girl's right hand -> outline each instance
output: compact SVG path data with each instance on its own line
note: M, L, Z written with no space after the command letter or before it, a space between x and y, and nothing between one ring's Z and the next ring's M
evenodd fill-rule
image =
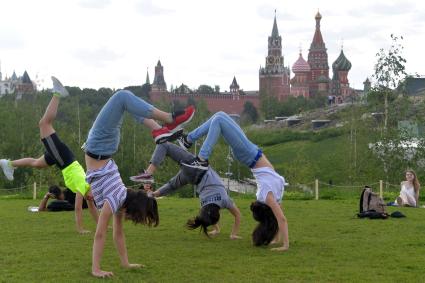
M113 275L113 273L111 272L99 270L100 271L92 271L92 275L95 277L100 278L105 278L112 277Z

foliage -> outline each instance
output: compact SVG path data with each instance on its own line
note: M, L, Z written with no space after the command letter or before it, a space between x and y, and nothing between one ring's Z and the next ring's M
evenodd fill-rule
M258 118L259 115L257 110L253 103L249 101L248 101L246 102L245 102L243 111L241 115L241 119L243 124L252 124L257 122Z
M260 105L262 113L264 114L266 119L273 119L277 116L291 116L302 112L308 110L320 108L326 106L326 96L318 96L310 98L306 98L301 96L295 97L291 96L282 101L278 101L276 97L269 95L266 93L260 93Z
M198 87L197 92L203 94L211 94L215 92L215 89L208 85L203 84Z
M159 200L160 226L155 228L148 228L125 221L124 228L130 262L146 264L145 268L138 270L126 270L120 267L119 260L112 238L112 230L108 231L101 268L115 272L111 282L196 282L207 275L210 282L417 282L423 281L423 243L417 238L423 231L422 222L425 216L425 209L399 208L388 208L389 212L399 210L408 216L404 219L372 220L354 218L358 208L358 200L282 201L289 224L290 250L286 253L275 253L266 248L252 247L250 234L256 225L248 208L253 199L240 199L236 197L235 201L242 212L241 232L242 240L229 240L233 217L226 211L221 212L221 234L210 240L197 231L189 231L184 228L185 221L198 213L199 200L167 198ZM37 205L38 201L26 200L0 200L0 213L2 220L0 255L1 277L3 282L31 282L35 281L44 282L100 282L90 276L91 258L94 224L85 210L84 223L93 233L85 235L76 235L73 212L43 213L30 213L25 210L30 205Z

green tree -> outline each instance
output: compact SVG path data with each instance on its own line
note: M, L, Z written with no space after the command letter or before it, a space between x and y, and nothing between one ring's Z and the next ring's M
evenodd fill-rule
M215 90L210 86L203 84L198 87L197 92L203 94L211 94L215 92Z
M243 123L256 123L258 119L258 112L256 108L252 102L248 101L246 102L245 102L243 111L241 115L241 119Z

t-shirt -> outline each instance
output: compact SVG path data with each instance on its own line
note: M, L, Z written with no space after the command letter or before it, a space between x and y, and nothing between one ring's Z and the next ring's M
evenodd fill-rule
M261 167L259 168L251 169L252 172L257 182L257 191L256 196L258 201L265 203L268 192L272 192L275 199L279 204L282 199L284 191L285 179L281 176L275 171L271 168L267 167Z
M83 168L79 163L78 161L75 161L62 170L62 175L63 175L66 187L70 189L71 191L75 193L80 192L84 197L89 190L90 190L90 186L87 184L86 179L86 175Z
M59 211L70 211L74 210L74 205L65 200L52 200L47 207L48 211L58 212Z
M127 190L123 182L119 173L118 168L115 162L111 159L104 167L94 170L90 170L87 172L87 176L86 180L90 185L96 206L99 209L101 209L106 201L108 201L112 209L113 213L117 213L122 206L126 198L127 194Z
M221 208L225 208L229 209L235 206L234 205L233 201L228 195L225 188L224 184L219 176L210 166L209 168L202 178L200 182L197 186L197 191L199 195L200 202L202 207L207 205L213 203L217 205Z

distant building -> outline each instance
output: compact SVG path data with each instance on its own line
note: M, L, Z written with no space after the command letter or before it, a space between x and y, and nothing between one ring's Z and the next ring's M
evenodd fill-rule
M409 77L406 79L405 89L408 95L410 96L414 96L425 95L425 78Z
M282 46L281 37L279 34L275 14L272 31L272 35L268 37L268 53L265 67L260 67L259 76L259 85L260 93L275 96L279 101L289 96L294 96L313 97L318 95L329 96L335 96L339 102L357 93L354 89L350 88L348 77L348 73L352 67L351 63L346 57L342 49L339 56L332 65L333 76L330 80L327 49L321 31L320 24L322 16L318 11L315 17L316 24L315 30L308 54L307 62L303 57L301 49L298 60L293 64L292 69L294 76L289 80L290 75L289 68L284 66L284 59L282 55Z
M155 75L150 96L154 102L164 99L171 101L176 100L186 103L189 99L197 101L202 99L206 101L208 108L211 112L224 111L230 114L241 114L245 103L249 101L258 109L260 105L260 93L276 97L280 102L291 96L301 96L308 98L320 95L327 96L335 96L335 102L342 102L350 97L358 96L362 92L351 88L347 77L352 65L343 52L342 47L338 57L332 64L333 76L330 80L327 49L321 31L320 23L323 16L318 12L315 17L315 30L308 54L307 61L303 58L302 51L300 51L298 59L292 66L293 77L291 79L291 71L285 64L282 49L282 39L278 29L277 20L275 14L271 34L268 38L268 49L264 67L260 65L259 74L259 90L246 91L241 88L234 76L228 91L209 93L199 93L182 84L168 93L164 75L164 69L159 60L155 68ZM149 76L147 73L146 83Z
M8 94L15 93L17 94L19 98L26 94L32 93L36 91L36 85L30 78L26 70L21 77L17 76L15 70L10 78L6 76L4 79L0 68L0 97Z

